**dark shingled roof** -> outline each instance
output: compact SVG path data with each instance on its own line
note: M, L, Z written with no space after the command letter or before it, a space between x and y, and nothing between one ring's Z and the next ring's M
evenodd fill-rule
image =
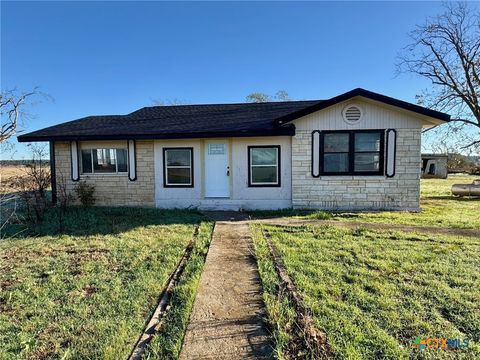
M289 121L355 96L362 96L381 101L432 117L442 120L447 120L448 115L427 109L395 99L361 89L356 89L328 100L294 101L278 102L197 105L163 106L145 107L126 115L91 116L53 126L19 136L18 142L65 140L126 139L157 139L252 136L294 135L295 128Z
M126 115L90 116L32 132L18 137L19 142L36 141L63 140L110 139L182 138L230 136L279 135L294 135L294 126L281 127L274 124L275 119L315 104L320 101L293 101L286 102L250 103L227 104L165 106L145 107Z

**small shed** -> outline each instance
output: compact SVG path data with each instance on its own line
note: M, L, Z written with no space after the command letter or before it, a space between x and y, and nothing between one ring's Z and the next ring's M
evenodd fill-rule
M448 159L448 155L444 154L421 154L422 164L422 178L439 178L446 179L448 175L447 164Z

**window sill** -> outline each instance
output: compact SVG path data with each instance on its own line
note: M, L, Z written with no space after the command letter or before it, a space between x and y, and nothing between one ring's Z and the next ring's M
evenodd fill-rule
M163 187L166 188L194 188L194 185L193 184L187 185L176 185L168 184L164 184Z
M363 180L367 179L372 180L377 180L386 179L388 178L384 175L320 175L319 177L315 177L315 179L336 180Z
M86 178L91 177L123 177L123 176L127 177L128 175L128 173L126 172L124 173L100 173L84 174L80 174L80 177Z
M248 187L251 188L262 188L269 187L276 188L281 187L281 184L248 184Z

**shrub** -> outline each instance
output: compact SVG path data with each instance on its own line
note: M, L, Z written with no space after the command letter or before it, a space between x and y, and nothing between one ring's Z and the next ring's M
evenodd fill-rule
M75 191L80 201L83 206L92 206L95 202L95 196L94 198L95 189L93 185L89 184L85 181L80 181L75 188Z
M67 190L67 184L66 179L64 175L60 173L60 174L57 179L57 203L60 208L64 213L68 207L69 207L71 202L74 200L74 196Z

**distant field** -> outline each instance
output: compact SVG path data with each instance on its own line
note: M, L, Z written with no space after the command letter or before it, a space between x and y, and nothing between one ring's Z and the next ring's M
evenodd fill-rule
M12 177L21 175L25 174L27 166L23 165L0 165L0 193L10 192L16 190L10 187L9 181ZM44 165L47 167L48 169L48 165Z
M21 175L25 173L26 167L27 166L22 165L10 166L12 165L6 166L1 165L0 170L0 191L1 193L5 192L9 192L15 190L10 187L10 186L9 182L12 177Z
M25 165L19 165L11 166L13 165L9 165L7 166L1 166L0 169L0 173L2 177L2 179L7 179L13 176L24 174L26 167Z

